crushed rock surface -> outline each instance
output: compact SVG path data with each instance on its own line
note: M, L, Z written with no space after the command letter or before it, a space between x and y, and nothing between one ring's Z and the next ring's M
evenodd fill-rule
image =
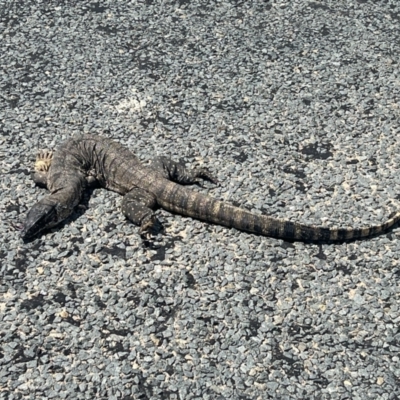
M100 188L85 196L79 209L65 223L27 244L22 242L13 226L19 224L29 208L47 192L35 186L29 176L38 149L52 149L67 138L83 133L98 134L120 141L145 161L162 154L188 164L208 166L222 183L217 188L210 184L195 189L258 212L305 223L328 226L362 226L381 223L400 207L399 76L400 42L400 5L396 0L380 1L203 1L29 1L0 1L0 236L0 399L321 399L400 399L400 342L399 277L400 231L397 227L377 237L343 244L303 244L256 236L158 211L166 232L143 243L137 228L125 220L119 209L121 197Z

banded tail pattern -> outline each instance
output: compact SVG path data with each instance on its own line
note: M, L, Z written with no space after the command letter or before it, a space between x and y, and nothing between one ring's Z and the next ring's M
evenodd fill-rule
M384 223L360 228L328 228L312 225L307 225L265 215L259 215L194 191L189 190L172 182L164 182L157 192L157 200L159 205L166 210L208 222L270 237L307 242L338 242L369 237L386 231L400 220L400 211L391 217Z

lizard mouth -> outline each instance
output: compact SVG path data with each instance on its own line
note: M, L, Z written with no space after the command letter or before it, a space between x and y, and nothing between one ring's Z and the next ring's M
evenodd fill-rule
M23 240L29 239L36 235L43 230L52 226L56 223L57 219L56 206L51 204L43 204L39 202L30 210L22 227L20 235Z

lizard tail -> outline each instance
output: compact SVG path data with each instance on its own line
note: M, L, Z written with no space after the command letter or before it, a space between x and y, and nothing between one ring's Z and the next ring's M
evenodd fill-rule
M307 225L265 215L259 215L227 203L185 188L172 182L167 182L157 194L157 200L159 205L168 211L216 224L235 228L239 230L276 238L300 241L321 242L329 242L350 240L372 236L384 232L400 220L400 211L381 224L360 228L328 228L312 225Z

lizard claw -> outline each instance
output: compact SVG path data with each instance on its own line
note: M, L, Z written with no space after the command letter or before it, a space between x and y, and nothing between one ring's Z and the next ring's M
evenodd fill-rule
M35 164L34 169L35 167L35 171L48 171L50 167L53 157L53 152L48 150L41 150L37 155Z
M145 219L142 223L139 230L140 236L144 237L145 238L149 235L150 235L157 221L157 218L153 215L151 215Z
M141 237L144 239L148 239L150 235L155 235L163 231L163 226L160 221L159 221L155 215L150 215L141 224L139 232Z
M219 185L219 181L205 168L200 168L196 170L196 172L195 176L202 179L207 180L215 184L215 185ZM198 181L193 182L199 184L201 183Z

